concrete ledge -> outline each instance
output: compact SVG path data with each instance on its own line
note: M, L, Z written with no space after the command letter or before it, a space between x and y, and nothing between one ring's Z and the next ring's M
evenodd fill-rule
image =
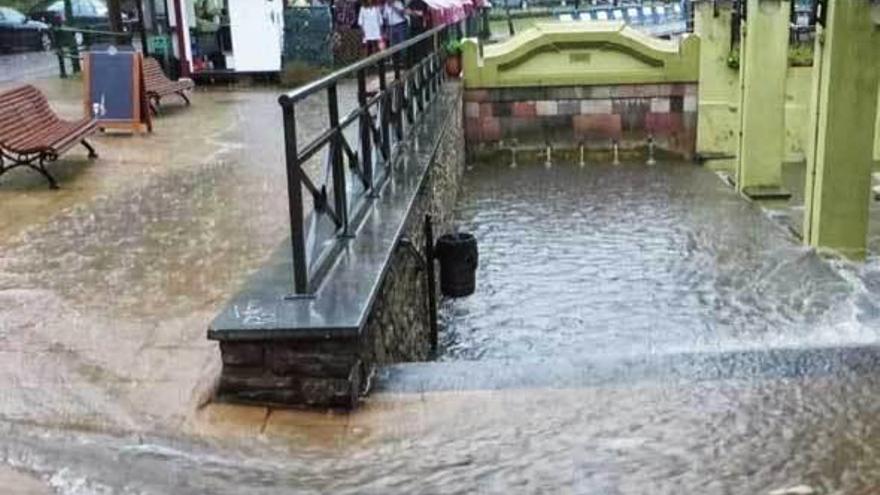
M404 225L448 124L447 119L456 101L460 101L460 86L447 87L424 116L413 142L393 167L390 178L356 230L355 236L346 242L339 260L330 270L313 298L290 299L293 285L293 271L289 239L279 246L265 266L250 279L243 290L231 300L209 327L207 338L220 341L235 340L301 339L347 337L357 336L363 327Z

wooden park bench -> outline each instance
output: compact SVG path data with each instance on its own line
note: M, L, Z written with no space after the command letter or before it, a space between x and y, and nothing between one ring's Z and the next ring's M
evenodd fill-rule
M88 150L90 158L97 158L96 150L84 139L96 130L96 121L90 118L74 121L70 121L59 118L51 109L45 96L37 89L29 84L0 93L0 175L20 166L26 166L42 174L48 181L52 189L57 188L57 183L45 168L47 163L57 160L61 154L80 143Z
M185 92L194 89L194 84L192 80L184 79L173 81L166 77L159 63L156 59L149 57L145 57L143 63L144 83L146 95L149 101L150 109L154 115L158 114L159 107L162 97L177 94L185 101L186 105L190 105L190 101Z

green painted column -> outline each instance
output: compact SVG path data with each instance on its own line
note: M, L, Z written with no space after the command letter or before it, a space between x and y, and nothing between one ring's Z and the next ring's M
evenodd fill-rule
M805 194L805 241L816 248L833 250L853 259L864 259L869 215L871 174L880 69L880 32L871 15L871 2L866 0L848 1L830 1L824 29L820 27L817 34L811 124L814 135L808 154L808 164Z
M694 4L695 12L695 31L700 39L700 70L696 152L704 159L707 166L732 172L736 169L734 159L737 152L740 121L738 113L739 99L739 82L738 71L727 64L731 48L731 30L732 2L728 0L721 0L717 2L702 2Z
M740 67L741 95L740 136L737 157L737 189L750 197L763 198L776 198L790 196L781 187L785 140L785 99L788 58L790 4L789 0L748 0L748 11L741 44Z

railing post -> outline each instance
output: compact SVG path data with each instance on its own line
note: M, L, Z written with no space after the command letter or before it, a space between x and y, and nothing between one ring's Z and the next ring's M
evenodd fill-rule
M439 33L434 33L433 37L434 51L434 56L433 58L435 63L433 68L432 81L433 89L435 93L439 91L439 77L443 70L443 57L441 57L442 50L440 40ZM444 35L447 29L443 29Z
M419 114L424 113L424 84L425 86L424 67L423 60L419 60L417 63L418 64L414 73L414 76L418 82L416 86L416 101Z
M389 114L389 105L390 101L387 89L385 63L385 59L383 58L377 62L377 69L379 73L380 102L381 106L379 114L380 118L380 122L383 154L389 162L391 158L390 149Z
M362 69L357 72L358 86L358 103L361 111L360 122L360 139L361 143L360 150L362 155L361 162L364 178L368 185L369 190L372 191L374 186L373 179L372 149L371 122L370 110L367 105L366 70Z
M345 167L342 154L342 131L339 127L339 117L337 87L335 82L327 87L328 110L329 122L333 135L330 141L330 160L331 160L335 210L340 222L341 236L348 236L349 232Z
M306 257L304 223L301 177L301 172L298 156L294 102L286 96L282 96L279 101L282 107L284 127L285 153L291 235L294 287L295 294L301 295L309 293L309 277Z
M401 71L398 63L394 63L394 72L395 88L393 92L393 99L392 108L394 119L395 134L396 134L398 142L403 141L403 115L404 93L403 81L401 81Z

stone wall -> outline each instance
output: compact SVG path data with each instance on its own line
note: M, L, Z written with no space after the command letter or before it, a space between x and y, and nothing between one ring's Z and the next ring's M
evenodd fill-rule
M583 143L590 149L608 149L614 141L618 141L622 149L634 149L644 147L651 136L659 148L690 158L695 152L697 121L697 83L552 87L469 89L465 92L465 127L468 148L516 140L518 145L542 145L549 141L554 146L567 147Z
M362 356L366 374L374 366L395 362L427 360L430 356L431 338L426 274L422 261L410 250L401 246L395 253L362 337ZM450 112L445 126L440 130L439 143L431 170L405 223L403 236L424 256L424 219L426 214L431 213L435 239L452 228L453 212L465 164L464 135L460 124L462 109L460 95L454 110Z

